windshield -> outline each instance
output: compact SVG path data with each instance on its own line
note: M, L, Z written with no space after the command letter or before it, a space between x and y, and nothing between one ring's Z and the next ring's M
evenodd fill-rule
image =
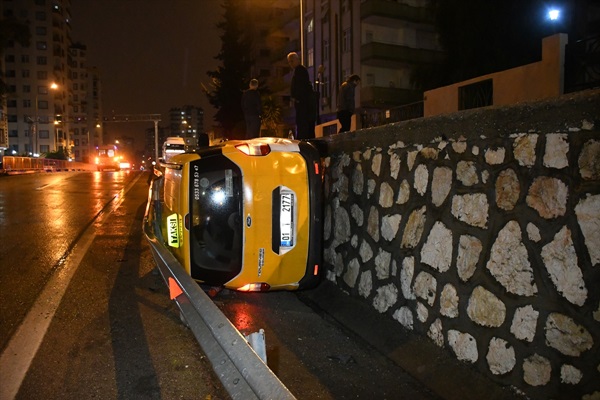
M226 157L220 154L196 160L190 163L191 256L192 262L192 275L214 284L222 284L233 278L241 271L242 261L242 236L243 232L242 217L242 183L241 172L238 166Z

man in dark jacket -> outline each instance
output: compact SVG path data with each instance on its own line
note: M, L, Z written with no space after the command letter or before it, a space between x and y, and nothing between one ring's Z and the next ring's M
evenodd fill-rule
M261 118L260 119L262 108L261 99L258 90L259 83L257 79L251 79L249 86L250 88L243 92L242 97L242 104L241 104L246 124L246 139L255 138L260 136Z
M291 97L295 107L296 117L297 139L309 139L315 137L316 105L314 92L310 81L308 71L304 66L300 64L300 60L297 53L293 52L288 54L287 59L289 64L293 71L291 86Z
M355 111L355 88L360 82L360 77L354 74L349 77L340 87L337 105L337 117L340 122L341 126L339 133L349 131L351 127L351 118Z

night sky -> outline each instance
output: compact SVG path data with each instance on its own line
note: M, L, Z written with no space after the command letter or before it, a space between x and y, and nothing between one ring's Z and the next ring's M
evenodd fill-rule
M97 66L101 74L103 89L103 109L105 118L115 114L138 114L159 113L163 115L162 125L167 125L168 110L173 107L180 107L188 104L202 107L205 112L205 127L210 129L214 110L201 90L201 83L208 83L207 71L217 69L218 62L215 58L221 46L217 24L221 18L222 10L219 0L72 0L72 40L86 45L88 66ZM150 122L145 124L107 124L107 132L111 139L125 135L135 136L137 149L144 144L140 142L146 128L155 126Z

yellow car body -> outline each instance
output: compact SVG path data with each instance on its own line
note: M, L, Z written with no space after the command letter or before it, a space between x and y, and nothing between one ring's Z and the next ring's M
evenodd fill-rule
M241 141L232 141L175 156L168 163L162 164L164 180L160 191L161 207L160 215L162 234L168 248L193 278L209 285L247 291L291 290L312 287L319 283L322 255L322 182L319 153L311 143L278 138L258 138Z

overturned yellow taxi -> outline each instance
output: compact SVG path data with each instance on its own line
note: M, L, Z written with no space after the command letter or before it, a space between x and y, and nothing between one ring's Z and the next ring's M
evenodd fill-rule
M244 291L291 290L313 287L319 283L322 257L322 178L319 152L312 143L279 138L258 138L241 141L231 141L174 156L169 163L163 163L152 184L156 201L153 215L160 229L164 244L192 277L201 283Z

